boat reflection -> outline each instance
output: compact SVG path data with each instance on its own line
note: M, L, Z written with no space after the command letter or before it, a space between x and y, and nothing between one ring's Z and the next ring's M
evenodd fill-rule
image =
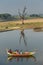
M31 55L32 56L24 57L11 57L11 56L7 58L9 60L7 61L12 61L14 59L17 61L23 61L23 59L26 59L27 62L31 57L32 61L33 59L35 63L37 61L35 56Z

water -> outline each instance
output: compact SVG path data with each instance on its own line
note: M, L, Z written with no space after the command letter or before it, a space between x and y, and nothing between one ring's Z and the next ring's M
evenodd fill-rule
M33 29L28 29L30 30L24 30L20 31L22 30L17 30L5 32L0 33L0 65L21 65L19 64L24 65L43 65L43 32L34 32ZM7 48L9 49L10 47L13 51L17 49L24 51L35 51L33 50L37 49L36 52L37 53L33 56L26 58L13 58L11 57L9 61L8 59L6 51L6 47Z

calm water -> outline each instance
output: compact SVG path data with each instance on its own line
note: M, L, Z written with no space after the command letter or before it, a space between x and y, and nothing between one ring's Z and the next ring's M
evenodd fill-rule
M31 29L32 30L28 29L30 30L24 30L20 31L22 30L17 30L5 32L0 33L0 65L21 65L19 64L24 65L43 65L43 32L35 32ZM37 49L36 54L34 56L26 58L11 58L11 60L8 60L8 58L6 52L6 48L9 48L7 49L11 48L13 50L20 49L18 50L27 51L35 51L33 50Z

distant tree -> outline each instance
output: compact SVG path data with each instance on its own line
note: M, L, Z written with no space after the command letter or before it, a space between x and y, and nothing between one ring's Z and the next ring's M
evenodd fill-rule
M31 14L30 17L41 17L37 14Z
M24 20L27 13L26 12L26 8L27 10L26 6L25 6L21 14L20 10L18 10L18 12L19 16L22 21L22 24L24 24Z
M4 14L0 14L0 19L4 20L2 21L8 20L12 20L13 18L11 14L5 13Z

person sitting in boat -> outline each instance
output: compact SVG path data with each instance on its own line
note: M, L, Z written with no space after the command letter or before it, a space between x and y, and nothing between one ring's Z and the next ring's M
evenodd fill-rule
M12 50L10 49L9 48L8 52L12 53Z
M20 53L18 49L14 50L18 53Z
M20 54L23 54L22 50L20 50Z
M24 54L29 54L29 52L24 52Z
M23 54L21 51L20 54Z

